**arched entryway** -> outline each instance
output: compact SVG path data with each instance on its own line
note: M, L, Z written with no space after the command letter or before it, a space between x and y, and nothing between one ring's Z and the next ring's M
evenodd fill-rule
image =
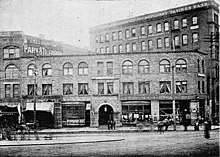
M106 125L108 121L108 120L112 120L113 118L113 109L110 105L106 104L102 105L99 109L99 125Z

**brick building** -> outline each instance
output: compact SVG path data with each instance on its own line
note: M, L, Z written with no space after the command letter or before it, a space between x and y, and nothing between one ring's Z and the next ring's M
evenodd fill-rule
M2 32L0 36L0 108L8 107L11 113L16 115L14 121L18 121L20 115L25 122L33 121L34 97L36 97L37 120L41 126L53 126L60 127L65 126L84 125L94 127L105 124L110 119L114 119L117 126L134 124L139 120L147 120L151 118L156 121L165 117L175 115L177 122L181 122L186 113L190 113L192 124L196 118L219 115L218 80L219 42L204 42L204 38L210 37L211 32L216 38L218 30L218 5L211 0L190 5L119 21L95 27L90 30L91 52L72 47L53 41L27 36L20 32ZM209 48L210 44L213 44L211 61L209 60L211 56ZM214 70L210 73L210 65ZM6 108L0 110L6 113Z

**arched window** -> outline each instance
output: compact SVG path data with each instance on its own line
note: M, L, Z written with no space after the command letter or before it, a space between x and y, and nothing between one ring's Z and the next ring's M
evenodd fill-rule
M63 66L63 74L66 75L72 75L73 73L73 67L71 63L65 63Z
M20 53L19 55L20 51L19 47L13 46L8 46L3 49L4 58L15 58L19 57Z
M132 74L133 72L133 63L130 61L125 61L122 66L122 73L125 74Z
M170 72L170 62L167 60L163 60L161 61L159 67L160 65L160 72Z
M51 65L47 63L48 64L44 64L42 68L42 75L45 76L52 75L52 69Z
M187 70L187 64L185 60L181 59L179 59L178 61L177 59L176 66L176 72L180 72L178 73L182 72L186 72Z
M29 76L33 76L35 71L35 65L34 64L30 64L27 69L27 75Z
M138 67L138 73L143 73L141 74L148 73L149 73L149 62L145 60L143 60L139 62Z
M18 78L19 74L19 70L16 65L12 64L11 64L7 66L5 70L6 74L6 76L5 74L6 78Z
M82 63L79 63L78 68L78 74L81 75L88 75L88 64L84 62L80 62Z

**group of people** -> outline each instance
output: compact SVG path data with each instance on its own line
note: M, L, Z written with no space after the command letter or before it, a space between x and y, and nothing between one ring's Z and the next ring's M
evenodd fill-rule
M107 124L108 126L108 130L110 130L114 129L115 131L115 121L113 120L108 120Z

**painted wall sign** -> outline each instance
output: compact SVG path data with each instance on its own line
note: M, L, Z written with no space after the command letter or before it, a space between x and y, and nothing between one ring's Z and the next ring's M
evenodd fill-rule
M3 31L5 32L0 32L0 37L4 38L7 37L13 37L22 36L23 32L19 31Z
M41 47L33 46L24 45L24 53L27 54L37 54L45 56L50 55L61 55L62 53L62 51L58 50L49 49L45 47L39 46Z

